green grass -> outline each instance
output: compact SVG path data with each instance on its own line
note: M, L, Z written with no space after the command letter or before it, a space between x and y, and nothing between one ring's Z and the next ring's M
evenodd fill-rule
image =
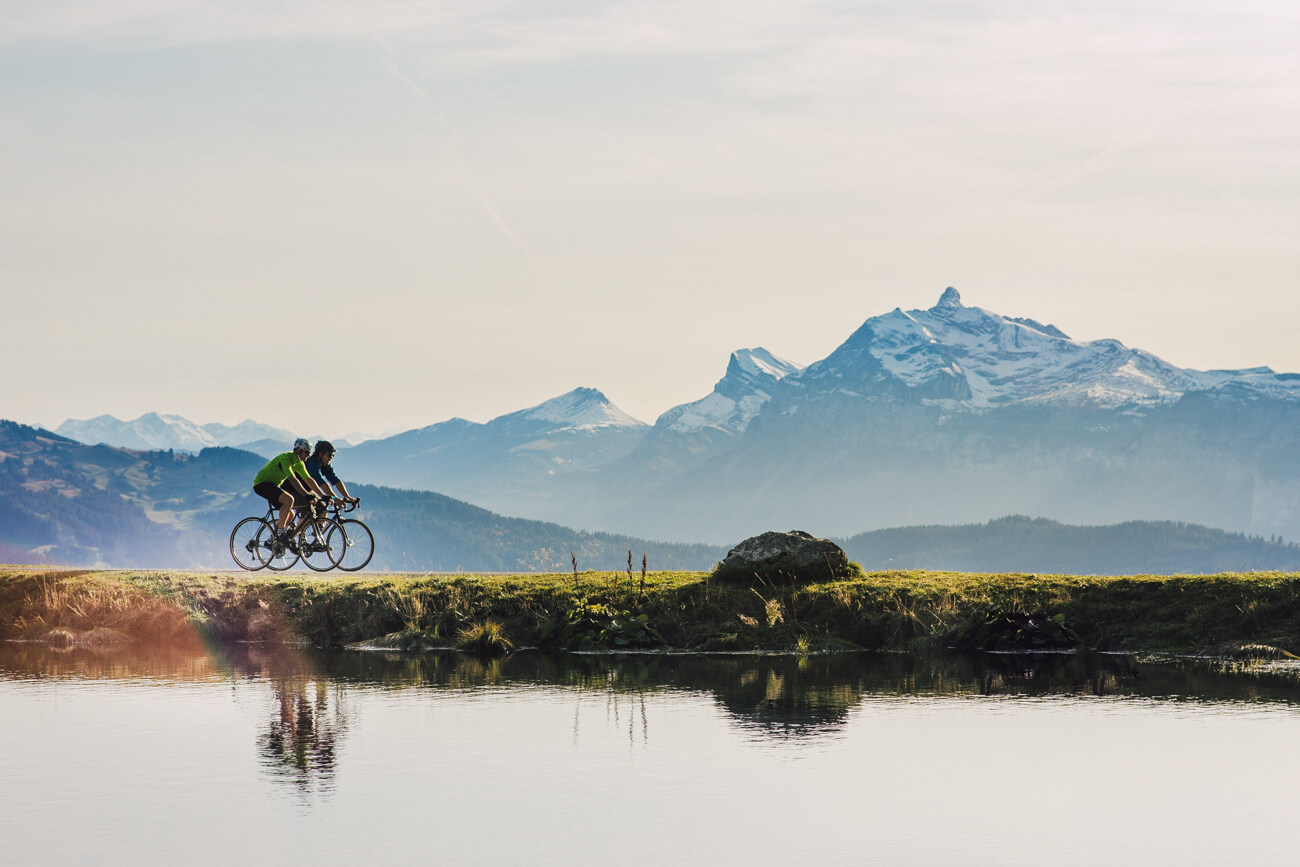
M1037 614L1063 625L1087 647L1104 650L1231 654L1250 644L1300 654L1300 575L1285 573L1109 577L908 571L871 573L853 579L797 586L723 584L699 572L648 572L642 591L640 573L520 574L491 576L399 574L336 576L169 572L66 572L0 567L0 639L38 639L58 628L76 637L101 628L136 639L181 640L189 633L224 641L304 639L322 647L366 642L401 648L456 647L491 623L490 635L519 647L618 649L657 647L693 650L812 652L851 649L918 651L940 649L968 639L996 613Z

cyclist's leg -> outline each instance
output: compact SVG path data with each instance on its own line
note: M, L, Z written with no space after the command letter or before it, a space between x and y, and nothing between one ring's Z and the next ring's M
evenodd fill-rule
M296 490L287 482L284 488L284 496L288 498L288 517L284 520L288 528L283 532L288 536L296 536L310 520L312 499L307 495Z
M282 488L268 482L264 482L253 487L254 492L268 501L273 509L279 509L279 516L278 521L274 529L278 532L283 532L289 524L289 515L293 501L292 496Z
M290 531L293 527L292 514L294 503L294 496L288 491L281 488L281 494L279 500L279 516L277 528L281 533Z

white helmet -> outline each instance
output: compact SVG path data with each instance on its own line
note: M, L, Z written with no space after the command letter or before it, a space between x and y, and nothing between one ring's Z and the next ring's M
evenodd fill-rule
M310 442L304 438L297 438L293 445L293 451L298 452L298 451L310 453L311 449Z

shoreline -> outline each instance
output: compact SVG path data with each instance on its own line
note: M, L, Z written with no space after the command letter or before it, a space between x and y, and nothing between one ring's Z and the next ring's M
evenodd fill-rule
M846 580L796 585L722 583L702 572L472 573L365 573L343 577L300 573L103 570L0 566L0 638L82 646L133 641L190 642L300 641L321 648L360 646L392 651L456 649L491 655L519 649L665 653L762 653L796 655L840 651L1082 651L1283 659L1300 652L1300 573L1229 573L1188 576L1089 576L901 571L870 573Z

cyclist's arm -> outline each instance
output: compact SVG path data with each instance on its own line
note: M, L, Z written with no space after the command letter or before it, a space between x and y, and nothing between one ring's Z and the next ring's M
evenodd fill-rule
M341 495L343 498L349 500L353 499L348 492L343 482L331 466L321 463L318 466L323 478L321 485L328 493L330 482Z
M331 495L330 488L327 480L332 474L328 472L328 468L321 464L314 457L305 462L304 467L311 481L318 487L321 492L320 496L326 499L330 499Z
M312 493L308 486L307 481L301 478L295 473L291 473L287 481L291 482L298 492L304 495L308 495Z
M319 497L328 498L328 492L323 490L310 476L302 462L298 462L293 467L290 477L304 494L313 494Z

